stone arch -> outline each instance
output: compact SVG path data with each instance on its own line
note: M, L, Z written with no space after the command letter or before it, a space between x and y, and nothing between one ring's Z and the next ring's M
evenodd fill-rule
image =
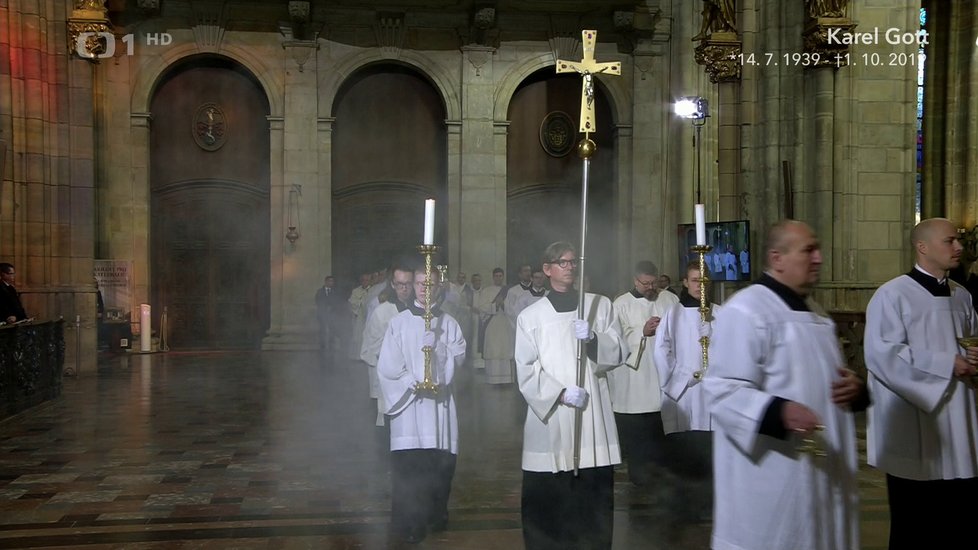
M220 51L202 50L192 43L179 46L168 48L158 57L148 58L146 64L139 69L132 89L131 106L131 113L148 113L151 98L157 84L165 73L180 61L190 56L210 54L219 57L224 57L239 64L250 72L252 77L261 84L269 104L270 116L281 116L284 111L284 104L281 86L276 82L268 77L277 73L264 62L264 58L245 48L232 45L222 47Z
M417 71L431 83L441 96L444 104L447 120L461 120L461 100L458 93L459 85L449 72L429 58L414 51L404 50L396 57L381 54L377 51L370 51L351 56L328 71L323 71L319 87L320 92L319 109L320 116L332 116L335 98L344 82L354 73L364 67L378 63L393 63L407 66Z
M535 57L526 59L512 67L499 81L494 102L494 117L497 122L507 120L510 102L517 89L524 80L537 71L544 68L555 66L554 58L552 53L544 53ZM626 85L624 77L601 79L600 84L607 93L615 118L614 125L631 124L631 95Z

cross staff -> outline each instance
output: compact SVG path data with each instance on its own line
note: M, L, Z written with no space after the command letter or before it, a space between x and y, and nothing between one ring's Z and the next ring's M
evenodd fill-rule
M594 89L593 74L603 73L617 76L621 74L621 62L598 63L594 59L594 50L597 32L593 30L583 30L582 34L584 58L579 62L557 60L557 73L576 71L583 76L580 123L580 131L586 135L578 144L578 153L583 160L581 206L581 235L579 253L578 285L579 289L578 304L578 319L585 319L585 250L587 227L587 205L590 156L596 151L596 144L589 138L589 133L596 131L594 111ZM575 411L574 453L574 476L578 475L582 434L583 410L579 408ZM578 362L577 383L578 387L584 387L588 360L584 341L578 342L577 358Z
M579 131L586 135L596 130L596 125L594 111L594 90L593 75L601 73L617 76L621 76L621 62L608 62L600 63L595 61L594 53L597 31L593 30L582 30L583 58L580 62L573 61L557 60L556 73L579 72L583 77L580 122Z

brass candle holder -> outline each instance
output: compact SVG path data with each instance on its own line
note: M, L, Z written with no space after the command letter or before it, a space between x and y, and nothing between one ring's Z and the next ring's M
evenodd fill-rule
M424 283L425 290L424 305L424 313L422 317L425 323L425 332L431 331L431 322L433 315L431 311L432 303L431 289L435 284L432 280L432 257L439 251L436 245L423 244L418 246L418 250L425 258L425 265L426 279ZM430 346L423 346L422 350L424 354L424 379L416 383L414 387L416 392L423 393L438 394L438 385L432 380L432 355L434 348Z
M978 347L978 335L974 336L965 336L957 338L957 342L960 347L966 350L970 347ZM971 383L978 385L978 375L976 375L971 377Z
M801 443L797 448L797 451L804 453L808 453L816 457L824 457L828 455L823 449L816 438L816 433L826 430L824 425L816 425L814 433L807 437L802 438Z
M712 321L711 314L711 309L707 306L706 291L706 287L710 280L705 264L705 254L713 249L711 245L696 245L690 249L698 254L700 277L699 297L700 301L700 305L699 310L701 318L701 323L708 323ZM693 373L694 379L700 380L705 376L708 365L708 359L709 337L704 336L700 338L701 350L701 369Z

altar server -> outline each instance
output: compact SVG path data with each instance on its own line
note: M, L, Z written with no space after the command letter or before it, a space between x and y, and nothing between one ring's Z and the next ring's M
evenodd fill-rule
M702 384L713 416L715 501L712 547L716 550L858 550L859 532L856 440L853 410L866 404L864 383L844 365L834 323L808 295L818 279L822 259L818 241L809 225L789 219L771 227L765 245L767 270L757 283L735 293L718 313L709 353L709 368Z
M448 520L448 500L458 452L458 424L453 386L456 368L464 363L466 345L457 321L434 304L430 330L425 329L424 310L426 271L422 268L414 272L414 293L417 298L407 308L392 319L383 341L377 367L385 410L390 419L391 474L392 484L391 526L394 536L410 543L421 542L428 533L445 530ZM436 393L417 388L417 384L425 380L424 346L432 346L430 380L437 385ZM437 283L430 290L433 298L438 296L439 287ZM436 282L439 276L437 269L433 269L431 275Z
M517 321L515 356L519 388L528 405L523 440L522 524L525 545L528 550L559 548L607 549L611 547L613 506L613 465L620 462L620 452L605 371L623 362L626 350L620 337L611 302L605 297L588 293L585 297L586 319L578 319L577 311L579 295L573 286L578 261L574 247L565 241L551 244L544 253L543 268L551 283L552 292L522 311ZM578 340L587 340L587 365L583 386L578 386ZM574 476L575 416L579 410L581 414L579 476Z
M976 545L967 533L967 519L958 524L960 514L970 515L978 488L978 419L976 415L975 381L978 347L961 347L956 338L978 334L978 325L970 294L963 287L947 278L947 272L959 265L963 249L955 227L948 219L934 218L920 222L910 233L917 264L909 272L886 283L877 290L867 308L864 350L873 402L868 415L867 451L869 463L886 473L890 514L890 549L935 548L947 549L972 548Z

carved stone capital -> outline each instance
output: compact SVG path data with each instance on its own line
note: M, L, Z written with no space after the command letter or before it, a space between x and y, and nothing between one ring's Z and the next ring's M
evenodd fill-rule
M850 46L839 41L829 41L830 33L850 33L856 25L848 18L819 17L814 19L809 19L803 32L804 52L819 57L817 62L807 66L807 68L818 67L839 67L847 64L847 55L850 51Z
M319 50L319 44L317 40L287 40L282 42L282 46L297 64L299 72L304 72L304 66L313 52Z
M479 7L473 11L470 25L457 29L462 46L469 46L469 45L490 47L494 49L499 47L499 36L500 32L497 23L495 7Z
M475 76L481 76L481 68L489 61L497 48L475 45L467 45L460 48L468 62L476 69Z
M310 9L310 3L307 1L300 0L298 1L288 1L288 9L290 17L293 21L301 22L305 22L309 21Z
M706 71L713 83L741 80L741 65L738 57L742 52L742 44L736 33L722 32L714 32L710 37L702 40L695 50L695 59L698 64L705 66Z

